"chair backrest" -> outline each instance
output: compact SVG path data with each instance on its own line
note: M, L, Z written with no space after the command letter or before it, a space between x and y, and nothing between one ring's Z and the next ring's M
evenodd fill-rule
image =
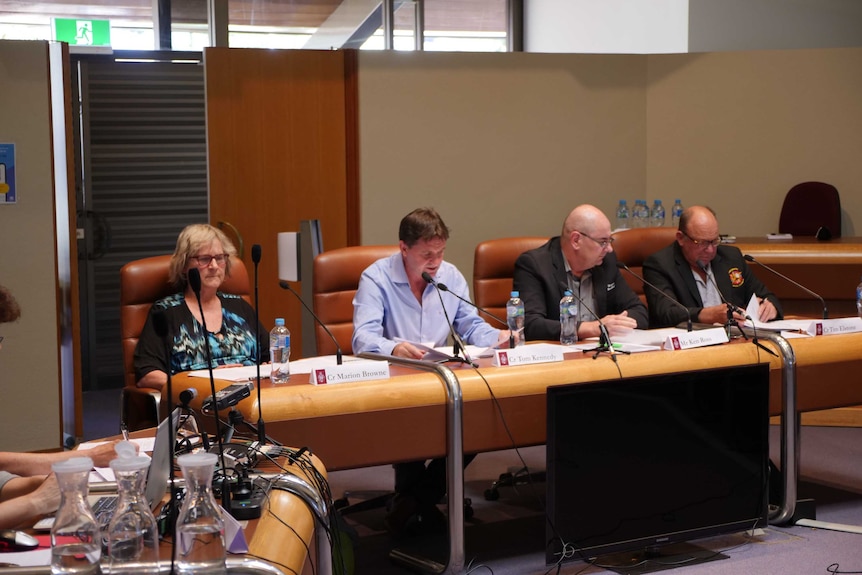
M335 249L321 253L315 259L313 265L313 305L315 312L332 333L344 354L352 354L353 316L353 299L358 287L361 274L370 265L379 259L387 257L400 250L397 245L373 245L369 246L354 246ZM332 341L321 326L316 325L315 330L317 355L331 355L337 351Z
M523 252L539 247L548 241L548 237L531 237L518 237L502 238L484 241L477 245L474 252L473 287L473 295L476 305L501 318L506 318L506 304L510 297L513 285L513 277L515 261Z
M643 263L646 258L674 242L677 228L669 227L649 227L645 228L635 228L623 230L614 234L614 250L618 261L624 263L635 273L643 278ZM644 294L643 283L638 279L623 270L622 273L626 281L645 304L647 299Z
M125 386L136 387L133 359L135 348L153 302L177 292L168 280L170 260L170 255L160 255L132 261L122 267L120 273L120 321L125 380ZM248 272L242 260L234 257L231 262L231 272L220 287L220 291L240 295L251 303Z
M788 233L801 236L816 236L819 228L824 227L829 230L831 237L837 238L841 236L841 213L839 193L835 187L830 184L819 182L804 182L794 186L787 192L781 210L779 222L779 233Z

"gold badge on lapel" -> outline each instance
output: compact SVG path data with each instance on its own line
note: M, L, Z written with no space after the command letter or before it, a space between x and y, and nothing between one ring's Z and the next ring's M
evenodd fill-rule
M744 278L742 273L739 268L734 267L728 270L730 282L731 280L732 287L736 288L742 286L744 282Z

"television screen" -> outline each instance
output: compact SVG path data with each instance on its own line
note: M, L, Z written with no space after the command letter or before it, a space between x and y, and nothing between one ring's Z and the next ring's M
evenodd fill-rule
M649 550L662 545L726 533L743 531L766 525L768 496L768 365L760 364L549 387L547 393L547 494L548 510L546 563L588 559L607 554L633 550Z

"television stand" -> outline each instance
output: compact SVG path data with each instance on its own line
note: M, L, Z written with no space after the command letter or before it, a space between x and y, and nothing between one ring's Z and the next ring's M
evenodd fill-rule
M638 575L720 560L727 559L728 555L692 543L682 542L665 546L651 547L637 551L621 552L598 557L589 563L596 566L625 575Z

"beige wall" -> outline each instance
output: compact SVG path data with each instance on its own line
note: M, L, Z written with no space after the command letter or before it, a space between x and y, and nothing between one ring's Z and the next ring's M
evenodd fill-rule
M780 209L787 190L796 183L815 179L835 184L842 198L842 235L862 235L862 73L862 48L840 49L736 52L650 57L647 102L647 196L656 197L680 196L688 203L709 203L719 214L723 232L739 235L761 235L777 230Z
M0 354L0 449L30 450L56 448L61 446L59 383L56 241L54 219L54 196L52 180L48 44L44 42L2 41L0 48L0 141L16 143L18 204L0 205L0 282L11 290L22 308L22 317L18 322L0 325L0 335L6 336Z
M593 56L530 54L376 53L361 52L359 66L361 214L362 244L397 243L398 221L413 208L429 204L439 210L452 232L446 255L471 280L474 245L485 239L505 236L558 234L564 216L576 204L589 200L611 210L620 197L632 198L644 189L646 140L645 56Z
M473 250L478 242L493 237L557 234L564 215L577 203L592 202L611 215L619 198L660 198L667 204L679 196L685 204L708 203L718 211L723 232L739 235L762 235L776 230L782 200L790 185L813 178L831 182L839 188L844 212L844 235L862 234L853 221L862 217L862 161L862 48L675 55L635 55L360 53L360 159L362 244L396 242L398 220L415 206L434 205L453 230L446 256L471 279Z

